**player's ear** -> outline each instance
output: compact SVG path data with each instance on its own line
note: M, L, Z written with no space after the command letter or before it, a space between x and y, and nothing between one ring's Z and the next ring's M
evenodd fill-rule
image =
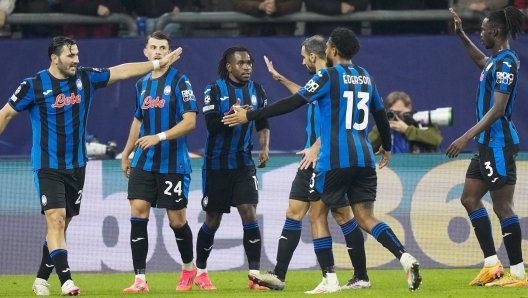
M230 72L231 74L232 69L232 65L231 67L230 63L226 63L226 68L229 74Z
M310 60L312 63L316 63L315 62L317 58L315 53L310 53Z

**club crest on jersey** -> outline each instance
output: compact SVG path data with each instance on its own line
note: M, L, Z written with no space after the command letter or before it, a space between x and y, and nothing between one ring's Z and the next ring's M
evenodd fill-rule
M41 200L42 205L45 206L47 205L47 199L45 195L42 195Z
M158 97L157 96L154 100L150 95L146 97L145 97L143 101L143 103L141 109L159 108L163 108L165 103L165 100L161 99Z
M83 88L82 81L79 79L76 80L76 85L78 90L82 90Z
M164 92L163 92L165 95L169 95L171 91L171 88L168 84L166 87L165 85Z
M251 101L252 105L257 105L257 99L255 95L252 95L251 97Z
M211 100L210 95L205 95L204 99L204 103L205 105L209 105Z
M318 89L319 85L314 80L310 80L305 86L304 89L306 89L306 91L312 93L316 91Z
M202 200L202 204L204 208L207 207L208 203L208 198L206 195Z
M193 90L183 90L181 91L182 99L184 102L191 101L195 101L195 97L193 93Z
M81 103L81 97L80 95L76 95L73 93L71 93L71 96L67 97L62 93L56 97L55 102L55 103L51 105L51 107L56 108L62 108L62 107Z

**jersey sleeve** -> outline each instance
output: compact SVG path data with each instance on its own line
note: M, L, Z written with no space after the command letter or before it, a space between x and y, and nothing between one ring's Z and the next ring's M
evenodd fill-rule
M219 107L219 94L215 84L210 84L212 85L207 85L204 92L204 102L203 111L204 115L206 114L215 112L218 113L220 112Z
M142 120L144 116L143 115L143 109L141 108L142 106L141 95L139 91L138 87L140 84L141 83L137 83L136 86L136 104L135 115L134 115L137 119Z
M298 91L298 92L306 101L310 102L324 98L329 89L330 83L330 78L327 69L323 69L317 72L307 84Z
M370 77L372 85L372 98L370 102L370 106L369 109L371 113L377 112L378 111L384 109L383 101L379 93L373 77Z
M16 90L12 96L8 100L8 102L11 106L14 109L18 112L24 111L34 104L36 104L34 90L29 80L24 80Z
M261 85L260 88L260 95L259 108L263 108L267 106L267 96L265 91L263 87Z
M188 78L184 74L177 84L176 96L180 105L181 105L181 110L180 108L181 113L179 116L185 113L190 112L198 112L197 107L195 95L194 95L191 84Z
M518 66L516 62L509 58L505 57L505 58L497 61L494 74L495 79L495 83L494 91L504 93L510 94L513 90L516 85L518 77Z
M106 87L108 83L110 76L110 70L107 68L100 68L82 67L81 70L83 72L87 75L94 90L98 90L97 89Z

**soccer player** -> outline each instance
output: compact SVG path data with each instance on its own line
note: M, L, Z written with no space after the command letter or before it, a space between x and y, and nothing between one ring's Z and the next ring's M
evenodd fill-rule
M207 128L207 135L203 168L203 190L202 207L206 214L205 221L199 230L196 249L197 253L196 263L198 270L195 282L201 290L212 290L216 289L210 281L207 270L207 260L213 247L215 233L219 227L223 214L230 213L231 206L236 207L240 215L243 226L243 243L249 266L249 277L259 273L262 241L256 214L256 209L258 202L258 183L255 166L251 154L253 143L250 138L254 126L257 131L261 149L258 167L263 168L268 163L269 143L269 126L267 118L244 125L231 128L221 122L223 115L232 112L231 108L239 98L245 109L257 109L265 106L267 101L266 95L261 85L251 80L254 60L248 49L241 45L226 48L218 64L218 73L221 78L206 86L203 111ZM249 288L259 290L269 290L268 288L253 284L250 277Z
M255 276L264 286L281 291L284 287L284 283L289 264L296 248L300 240L302 227L302 220L308 211L310 204L309 198L310 182L319 151L320 141L320 115L317 101L308 103L307 124L306 128L307 138L305 149L299 153L304 155L292 185L290 195L289 206L286 212L286 219L279 241L275 269L265 274ZM342 289L353 289L370 288L370 282L366 269L366 260L363 235L352 214L352 210L347 200L344 196L338 203L331 208L332 214L343 231L349 256L354 267L354 275ZM302 45L301 54L303 62L311 76L326 67L326 40L321 36L316 35L305 40ZM302 88L278 73L268 59L263 57L273 78L283 84L294 94Z
M528 286L528 282L524 267L521 246L522 234L519 220L513 209L513 197L516 180L516 168L515 161L518 151L519 138L511 117L516 96L520 63L519 58L515 52L510 49L509 34L515 40L522 31L525 16L516 8L511 6L491 13L483 20L481 28L481 41L485 48L492 51L492 57L486 57L468 38L463 30L461 20L453 9L449 9L454 18L455 30L471 59L482 70L477 95L477 124L450 145L446 152L447 157L454 158L459 154L471 139L475 138L478 143L478 151L471 160L466 175L461 201L467 212L484 255L484 267L479 274L469 285L502 286L509 287ZM493 204L493 209L500 221L504 241L510 264L510 272L505 278L496 279L504 275L504 269L497 256L492 236L490 219L481 199L489 190Z
M148 292L150 288L147 284L145 274L148 243L147 227L151 207L165 208L182 258L182 272L176 291L187 291L192 289L196 269L193 263L193 253L192 232L186 220L186 209L188 201L191 167L185 135L195 128L197 109L195 97L188 78L182 73L174 68L168 66L151 72L136 83L136 109L127 143L122 155L122 170L129 180L128 189L128 197L131 208L131 225L130 240L134 270L136 275L134 284L122 291L127 292ZM149 61L159 60L170 53L171 37L160 31L156 31L147 37L144 52ZM135 148L135 152L132 165L128 157Z
M359 43L355 35L350 29L336 28L328 39L326 52L328 69L322 69L300 90L294 95L274 103L266 108L249 112L237 107L237 114L224 117L224 123L230 126L244 123L262 117L266 118L290 112L302 106L307 102L318 101L321 119L328 119L321 122L321 146L316 167L310 182L310 219L315 252L323 274L323 281L313 290L305 293L311 294L340 292L339 283L335 272L332 248L332 241L328 226L327 217L331 205L342 198L346 194L351 205L357 224L372 236L399 259L407 275L408 287L411 291L418 289L422 279L420 274L418 261L409 254L388 225L374 217L373 212L377 186L377 180L374 155L367 137L368 113L372 113L379 129L383 145L378 152L382 157L378 167L382 168L389 162L391 145L390 128L386 114L374 80L364 68L352 64L352 58L360 49Z
M85 175L85 167L88 157L85 141L85 132L89 108L95 91L115 82L145 74L150 71L168 66L178 59L181 52L181 48L159 60L139 63L128 63L109 68L89 68L79 66L79 50L75 41L67 37L59 36L52 39L48 49L48 55L51 61L49 68L39 72L34 76L25 79L0 111L0 133L2 133L10 120L24 110L29 110L33 131L32 164L37 192L47 224L47 234L43 247L43 255L37 277L33 285L34 292L38 295L50 295L47 281L54 267L58 275L63 295L78 295L80 291L71 278L71 271L68 264L65 231L73 216L79 214Z

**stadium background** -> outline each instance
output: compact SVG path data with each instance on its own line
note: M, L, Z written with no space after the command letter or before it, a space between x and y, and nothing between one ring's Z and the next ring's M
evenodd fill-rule
M388 168L379 172L379 197L375 213L390 225L426 268L481 266L482 255L459 200L470 153L452 162L441 154L433 155L395 155ZM453 106L454 126L441 128L444 138L442 150L475 123L475 95L480 72L468 58L455 35L439 36L360 36L362 50L354 59L355 63L365 67L374 76L382 97L398 89L411 95L416 111ZM89 164L80 217L73 221L68 232L70 264L75 271L96 272L132 271L131 256L128 242L129 208L126 199L126 178L121 174L119 161L94 161ZM11 122L0 138L0 155L14 157L0 162L0 251L0 274L33 274L39 261L45 232L45 220L40 214L30 166L27 160L31 146L31 127L28 113L23 113ZM173 40L174 46L183 46L182 58L173 65L189 76L201 108L204 86L216 79L217 62L226 47L240 43L248 46L256 60L253 79L263 84L270 102L289 95L285 88L272 80L261 57L267 55L280 73L302 85L310 78L301 62L300 47L303 37L278 38L182 38ZM289 190L298 159L291 156L272 156L270 166L259 172L261 201L258 211L263 233L263 268L270 268L275 258L277 241L283 224ZM128 80L98 91L94 98L87 133L97 135L102 142L116 141L121 150L124 146L134 111L134 80ZM1 73L0 98L8 99L23 79L50 65L47 56L48 40L0 40ZM142 54L143 40L138 38L79 40L81 66L105 67L145 59ZM236 213L225 217L220 229L210 261L210 270L246 269L240 219ZM149 271L179 271L179 255L162 209L154 212L158 221L150 223ZM285 153L291 153L304 147L305 108L297 112L271 120L271 149ZM528 107L525 98L528 91L528 70L521 68L517 99L513 119L520 133L522 152L527 150L528 122L523 121ZM528 230L527 186L522 183L528 179L528 154L521 153L518 166L518 183L515 196L516 208L524 231ZM205 215L200 212L201 160L194 159L189 210L189 221L195 237ZM291 264L292 269L317 268L309 231L309 224L305 219L302 240ZM369 267L384 268L400 268L400 264L369 236L367 242L367 258ZM340 229L333 223L334 246L337 266L350 267ZM205 139L205 125L199 116L196 129L188 135L189 146L193 152L202 153ZM528 36L522 36L511 45L523 61L528 61ZM507 261L497 218L492 216L496 244L501 259ZM466 150L474 151L477 147L473 141ZM493 213L487 196L488 213ZM476 44L480 44L476 34L472 39ZM526 231L523 243L526 252Z

